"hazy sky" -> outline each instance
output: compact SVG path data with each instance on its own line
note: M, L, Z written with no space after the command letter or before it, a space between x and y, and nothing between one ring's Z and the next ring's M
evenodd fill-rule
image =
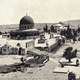
M62 21L76 19L80 19L80 0L0 0L0 24L14 24L19 23L20 19L24 16L26 15L26 13L34 19L34 22L53 22Z

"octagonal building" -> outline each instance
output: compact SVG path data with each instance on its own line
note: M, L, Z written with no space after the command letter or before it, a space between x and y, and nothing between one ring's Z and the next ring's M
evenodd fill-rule
M39 36L39 30L35 29L34 28L34 23L33 19L29 16L25 16L21 18L19 25L19 30L13 31L10 32L10 37L13 39L18 39L18 40L22 39L26 39L33 38Z

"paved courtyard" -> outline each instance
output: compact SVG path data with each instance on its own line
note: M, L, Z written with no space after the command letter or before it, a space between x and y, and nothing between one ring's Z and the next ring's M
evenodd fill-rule
M50 61L46 63L46 65L42 67L38 68L39 67L31 68L27 68L27 69L24 73L20 72L13 72L5 74L0 74L0 80L67 80L67 72L66 74L62 73L54 73L54 69L58 66L59 66L58 60L62 57L63 52L66 47L71 46L74 48L77 48L78 50L79 51L80 49L79 50L80 46L80 44L79 46L80 42L76 42L75 44L69 43L64 44L63 46L58 49L58 52L57 50L54 54L54 52L50 53L48 53L50 57ZM78 51L78 53L79 56L79 52Z

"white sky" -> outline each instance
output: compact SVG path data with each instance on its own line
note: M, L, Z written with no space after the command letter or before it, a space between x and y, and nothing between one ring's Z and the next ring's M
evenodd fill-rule
M19 23L20 19L24 16L26 15L26 13L34 19L34 22L44 22L42 23L47 22L51 22L62 21L76 19L80 19L80 0L0 0L0 24L14 24Z

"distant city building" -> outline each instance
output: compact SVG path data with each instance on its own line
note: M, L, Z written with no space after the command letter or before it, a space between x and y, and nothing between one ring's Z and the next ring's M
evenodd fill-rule
M60 33L61 30L66 30L67 28L64 24L58 23L54 24L53 25L55 32Z

